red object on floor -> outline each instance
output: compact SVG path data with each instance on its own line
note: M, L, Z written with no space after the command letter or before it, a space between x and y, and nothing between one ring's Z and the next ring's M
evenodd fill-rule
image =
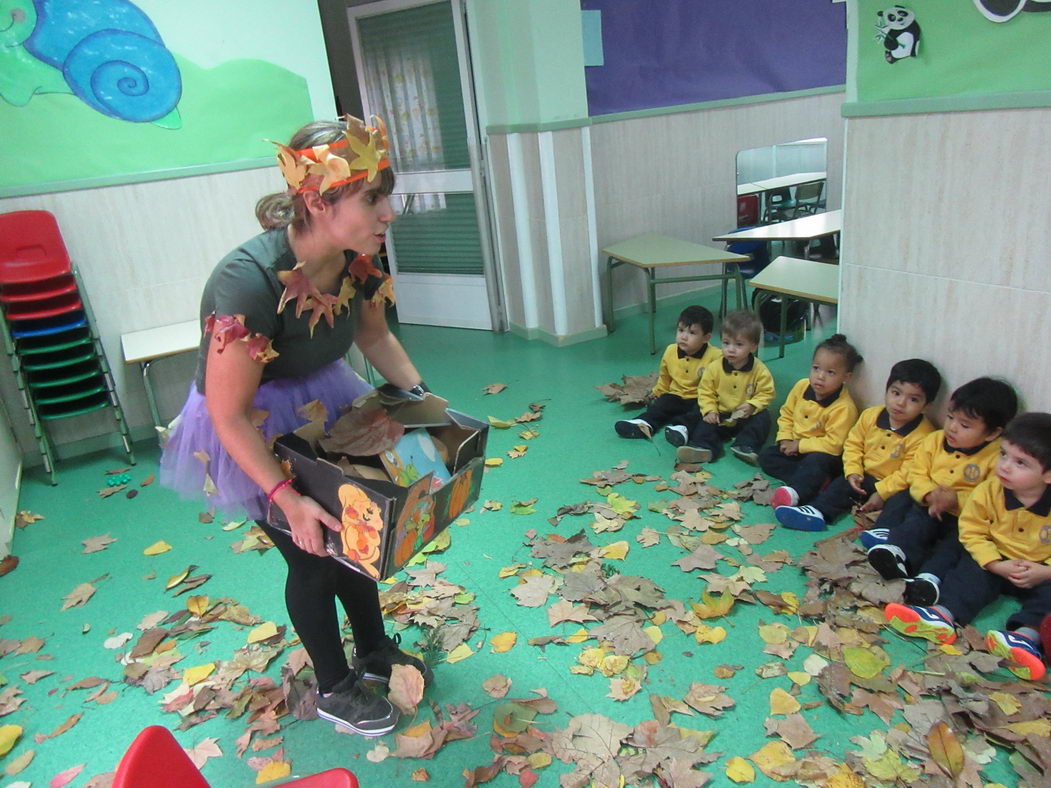
M1040 638L1044 655L1046 660L1051 661L1051 612L1044 617L1039 629Z
M210 788L209 784L168 729L161 726L149 726L139 733L124 755L117 769L111 788ZM337 768L309 776L282 782L281 786L295 786L299 788L359 788L355 775L346 769Z

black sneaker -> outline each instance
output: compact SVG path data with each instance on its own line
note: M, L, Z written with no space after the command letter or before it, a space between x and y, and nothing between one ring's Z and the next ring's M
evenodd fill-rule
M688 439L688 435L686 427L681 425L667 426L664 431L664 435L667 442L673 446L677 447L685 445Z
M648 439L650 437L651 429L649 424L641 419L631 419L629 420L620 420L615 423L614 428L618 435L624 438Z
M906 604L925 607L931 607L937 604L940 598L940 585L939 578L929 573L921 573L917 577L907 579L904 594Z
M754 448L745 446L737 446L735 445L731 447L731 453L740 460L752 466L758 466L758 453Z
M885 579L904 579L909 577L905 555L901 548L895 545L883 544L878 544L869 549L867 553L868 563Z
M422 674L426 686L431 686L433 682L433 671L422 660L400 650L400 635L396 634L392 637L385 637L378 647L365 655L360 655L355 646L352 662L352 667L361 674L363 679L375 681L389 682L392 666L396 664L407 665L414 667Z
M337 684L328 696L319 695L317 701L317 713L319 718L326 720L366 737L374 737L386 734L393 730L399 719L401 713L384 697L373 693L360 681L357 672L351 671L346 678Z

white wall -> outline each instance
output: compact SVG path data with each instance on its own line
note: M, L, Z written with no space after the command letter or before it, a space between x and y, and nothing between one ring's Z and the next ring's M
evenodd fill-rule
M1002 376L1019 390L1028 409L1051 411L1051 352L1047 332L1051 324L1051 150L1048 144L1051 109L1022 109L848 119L840 325L867 359L854 387L866 402L878 401L891 363L917 355L936 363L946 380L946 392L979 375Z

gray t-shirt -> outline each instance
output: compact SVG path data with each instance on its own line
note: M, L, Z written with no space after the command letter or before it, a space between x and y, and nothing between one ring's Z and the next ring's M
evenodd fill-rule
M262 377L263 382L277 378L288 378L305 376L338 359L347 352L354 340L356 312L361 306L363 298L371 298L385 278L371 276L363 283L356 282L357 292L349 308L335 315L332 328L323 317L315 326L312 337L308 325L312 311L305 309L299 318L295 317L295 299L291 299L278 315L277 306L285 288L277 277L278 272L292 270L296 264L285 229L265 232L252 238L227 255L216 267L206 283L201 301L200 318L203 326L209 316L243 315L245 327L252 333L270 339L277 357L265 364ZM195 379L198 390L203 394L207 356L211 335L203 332ZM354 258L354 252L346 252L348 265Z

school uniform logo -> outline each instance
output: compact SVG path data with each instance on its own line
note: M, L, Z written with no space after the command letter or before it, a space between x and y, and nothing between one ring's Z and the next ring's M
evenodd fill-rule
M974 483L979 481L982 477L982 470L977 464L969 463L963 468L963 478L968 482Z
M1043 544L1051 544L1051 523L1042 526L1039 536L1040 542Z
M755 389L755 383L749 383L746 387L745 393L746 397L750 397L754 395Z
M900 459L904 452L904 442L899 442L892 451L889 456L890 459Z

